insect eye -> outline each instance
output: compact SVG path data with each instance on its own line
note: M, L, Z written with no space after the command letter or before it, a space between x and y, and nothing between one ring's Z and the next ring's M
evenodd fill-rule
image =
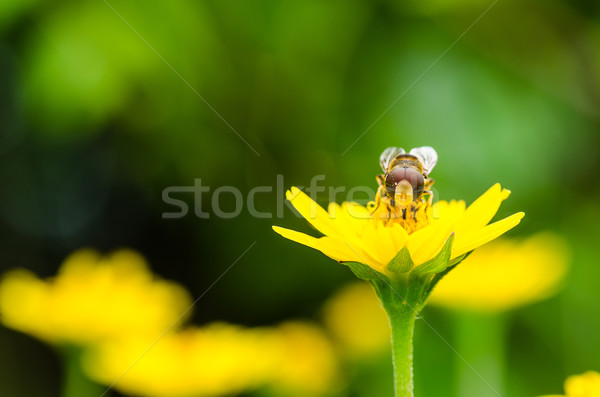
M389 172L386 177L386 189L389 194L392 195L395 193L396 186L403 180L407 180L411 184L413 188L413 193L416 197L423 192L424 188L424 179L421 173L414 169L405 167L399 167Z

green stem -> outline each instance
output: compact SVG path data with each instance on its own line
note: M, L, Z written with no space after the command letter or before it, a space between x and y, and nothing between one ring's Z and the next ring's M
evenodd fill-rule
M81 352L79 348L70 346L61 349L62 353L64 374L63 372L63 384L62 397L96 397L102 394L105 390L105 388L89 379L82 371L80 359Z
M403 310L389 310L388 313L391 327L392 341L392 348L394 372L395 397L414 397L413 368L413 337L416 314L413 310L406 308Z

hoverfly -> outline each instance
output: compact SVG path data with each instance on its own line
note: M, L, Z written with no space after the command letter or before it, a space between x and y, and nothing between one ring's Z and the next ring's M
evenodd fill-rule
M411 149L409 153L405 152L403 148L397 147L387 147L380 156L380 164L384 173L376 176L379 187L377 193L375 211L382 202L388 209L389 217L401 217L407 220L407 213L415 214L418 207L424 203L432 204L433 194L431 190L434 180L428 177L437 162L438 157L436 152L432 147L425 146Z

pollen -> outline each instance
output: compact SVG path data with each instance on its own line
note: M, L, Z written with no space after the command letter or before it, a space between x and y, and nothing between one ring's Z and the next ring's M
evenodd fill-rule
M427 226L433 217L433 210L432 205L428 202L419 202L410 200L408 205L397 205L393 207L382 205L377 206L376 202L370 202L367 207L372 211L371 215L373 223L376 225L380 224L384 226L391 227L398 225L404 229L409 235L414 232Z

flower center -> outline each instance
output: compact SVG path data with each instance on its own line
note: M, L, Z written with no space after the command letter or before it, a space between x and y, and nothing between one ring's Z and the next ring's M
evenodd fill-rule
M382 203L378 205L373 201L369 203L367 207L371 212L371 220L377 224L383 223L386 227L390 227L395 224L399 224L403 228L410 234L428 225L432 216L432 208L428 201L418 201L416 200L405 204L397 203L393 206L388 204Z

